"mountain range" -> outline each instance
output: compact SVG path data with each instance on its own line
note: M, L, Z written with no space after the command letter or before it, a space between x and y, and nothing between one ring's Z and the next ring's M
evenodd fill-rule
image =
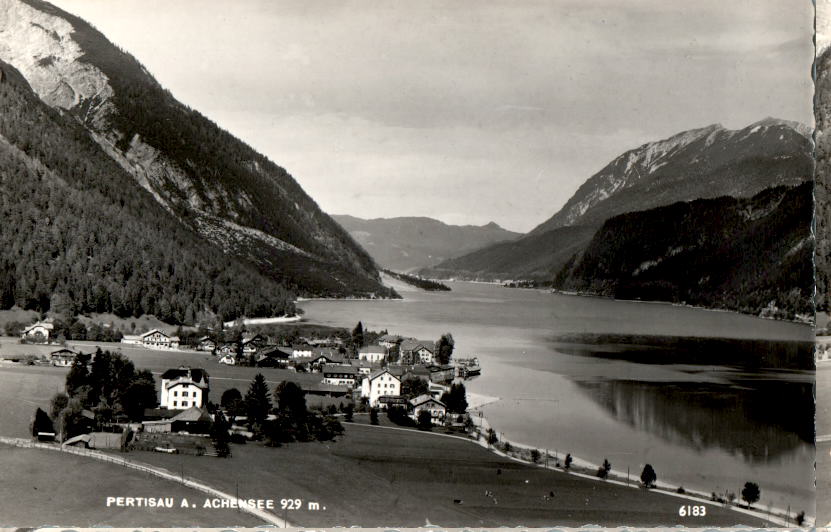
M793 122L768 118L738 130L728 130L717 124L692 130L624 152L587 180L556 214L522 237L509 242L498 243L419 271L425 276L482 280L529 279L550 283L556 288L618 297L653 298L740 310L756 314L766 312L766 307L785 308L778 315L811 315L806 305L812 289L801 269L792 274L777 271L787 260L777 254L784 249L813 250L809 219L788 220L784 225L742 226L740 217L723 215L724 227L694 215L695 209L715 215L719 208L739 210L742 206L725 203L726 199L763 201L759 195L776 188L781 205L770 211L795 217L794 204L812 210L800 193L785 194L780 191L791 189L806 191L802 184L813 181L813 146L809 128ZM685 285L690 280L680 275L684 268L669 267L676 264L677 257L636 280L630 279L641 263L666 260L662 253L683 248L680 258L703 269L698 279L709 278L697 290ZM724 272L729 278L704 274L724 265L710 252L739 261ZM759 266L748 261L762 260L769 255L763 288L752 277L759 274ZM701 230L701 246L691 246L686 231ZM658 238L663 250L651 249L649 239ZM653 275L664 276L651 284L640 281ZM760 249L749 251L753 238L759 238ZM668 226L678 230L674 235L661 233ZM720 238L720 233L736 231L732 238ZM749 286L760 289L755 296Z
M0 147L7 163L0 189L2 197L31 200L25 210L13 202L4 202L3 225L17 229L3 232L4 303L46 310L57 292L81 311L101 308L128 314L163 311L172 306L173 321L184 321L190 299L190 314L219 315L228 318L285 311L294 296L395 296L380 283L379 272L371 256L310 198L288 172L174 98L131 56L117 48L88 23L41 0L0 0L0 58L3 74L2 95L4 99ZM165 281L195 277L225 294L224 301L212 294L197 294L197 284L182 294L180 286L163 284L146 270L158 266ZM146 253L150 262L135 265L137 272L111 271L95 265L103 255L125 264ZM40 191L64 198L45 203L35 200L36 190L24 190L23 180L40 184ZM23 262L11 252L41 241L53 256L39 256L46 249L34 249ZM64 215L67 208L82 222L100 229L101 233L79 232ZM66 264L48 264L76 251L75 260ZM99 293L99 302L92 305L83 292ZM217 289L216 284L232 274L238 278ZM52 202L65 201L64 211L55 211ZM194 261L192 275L186 270L185 259ZM33 223L27 216L40 217L41 223ZM20 177L11 179L12 167ZM109 229L124 224L117 232ZM143 297L153 299L136 304Z
M445 260L465 254L494 243L514 240L522 234L507 230L492 222L483 226L467 225L463 226L449 225L435 219L424 217L406 217L363 219L347 215L333 215L334 219L346 229L353 238L365 248L379 265L392 270L405 272L438 264Z

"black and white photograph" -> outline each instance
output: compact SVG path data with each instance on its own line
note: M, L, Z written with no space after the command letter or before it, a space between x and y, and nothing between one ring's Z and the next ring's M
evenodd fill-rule
M831 4L828 0L635 0L530 0L386 2L375 0L0 0L0 527L443 527L810 527L831 524L831 334L829 322L829 150L823 131L831 113Z

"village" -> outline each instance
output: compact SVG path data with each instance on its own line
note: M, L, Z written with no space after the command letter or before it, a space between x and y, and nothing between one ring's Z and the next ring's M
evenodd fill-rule
M161 372L159 388L151 374L144 396L137 406L133 397L99 398L108 408L89 403L69 417L55 407L50 415L39 409L32 424L32 436L39 441L56 441L65 445L81 445L88 448L115 448L219 456L230 454L223 450L228 441L274 440L267 427L279 417L279 390L289 383L296 387L306 410L306 399L333 428L330 435L340 434L339 420L352 421L363 414L370 423L377 424L379 411L396 425L461 432L471 427L463 381L480 373L478 358L453 358L454 341L449 332L434 342L382 332L364 331L360 322L348 338L336 334L299 336L293 345L277 345L267 334L237 330L214 336L204 335L183 344L180 337L155 328L141 334L121 335L120 345L162 352L207 354L215 369L182 363ZM28 363L70 368L66 386L69 397L54 402L67 405L72 399L73 374L94 375L97 358L123 357L120 352L86 353L63 346L43 356L28 359ZM247 394L236 388L226 388L212 399L209 372L223 372L222 368L242 367L263 368L252 381ZM61 343L54 337L54 324L44 319L21 329L20 343L41 347ZM286 377L273 389L276 406L254 414L252 389L266 387L257 402L269 402L270 395L263 372L268 375L273 370ZM217 435L217 426L228 435Z

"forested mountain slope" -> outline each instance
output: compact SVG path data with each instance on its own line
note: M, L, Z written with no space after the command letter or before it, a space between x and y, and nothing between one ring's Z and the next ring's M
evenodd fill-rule
M215 318L230 319L242 315L276 315L294 312L292 300L283 286L252 268L223 255L166 211L90 138L85 129L73 117L48 107L34 94L23 77L9 65L0 62L0 176L0 309L16 305L26 309L53 310L69 314L88 312L113 312L123 317L153 314L165 321L175 323L209 322Z
M20 71L43 102L72 116L102 149L115 162L167 212L213 245L204 249L205 254L225 253L245 262L288 289L303 295L339 296L348 295L391 295L380 283L379 274L370 256L336 223L322 211L287 172L198 113L177 101L130 55L118 49L88 23L39 0L0 0L0 58Z
M555 278L554 288L617 298L668 301L712 308L719 308L772 317L808 321L813 319L813 238L811 232L813 184L809 182L793 188L777 187L766 190L751 198L726 197L683 202L659 208L616 216L606 221L582 253L578 253Z

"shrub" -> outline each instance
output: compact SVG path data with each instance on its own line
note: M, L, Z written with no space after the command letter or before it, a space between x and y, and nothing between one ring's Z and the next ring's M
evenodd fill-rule
M536 449L532 449L530 455L530 457L533 463L538 463L540 459L540 452Z
M371 425L377 425L379 424L378 415L378 410L374 407L370 409L370 421Z
M646 488L653 488L657 480L657 476L653 468L650 464L646 464L641 474L641 480L643 484Z
M605 479L609 476L608 475L611 470L611 465L608 460L604 458L603 464L598 468L597 473L597 477Z

